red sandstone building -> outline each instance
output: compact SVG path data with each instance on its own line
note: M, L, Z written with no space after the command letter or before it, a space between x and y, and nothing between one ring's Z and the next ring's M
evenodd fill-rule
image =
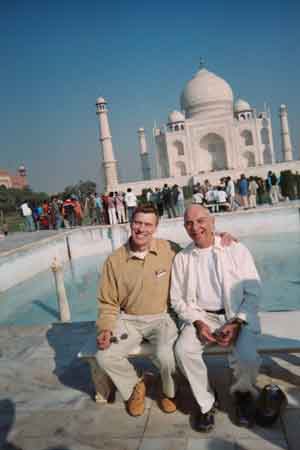
M8 188L22 189L28 186L27 173L26 169L22 164L18 169L17 174L15 175L10 174L8 171L0 169L0 186L4 186Z

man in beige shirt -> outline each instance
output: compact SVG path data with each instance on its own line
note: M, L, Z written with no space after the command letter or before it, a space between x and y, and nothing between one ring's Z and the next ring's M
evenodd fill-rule
M175 394L175 387L172 375L175 369L173 346L177 336L177 328L173 320L168 313L170 277L172 261L180 247L171 242L153 238L158 224L158 216L156 210L150 206L135 208L131 224L131 239L107 258L104 265L98 290L99 312L97 323L98 334L97 341L99 350L96 356L99 365L110 377L119 391L126 404L129 415L138 416L144 413L145 385L143 380L139 379L133 366L128 360L128 356L134 347L145 338L154 345L156 349L155 360L160 370L162 381L162 395L159 402L162 410L168 413L176 411Z

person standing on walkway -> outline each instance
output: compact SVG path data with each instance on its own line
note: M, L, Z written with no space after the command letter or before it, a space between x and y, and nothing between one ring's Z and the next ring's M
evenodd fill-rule
M108 198L108 204L107 202L108 208L109 224L112 225L113 225L117 224L116 207L115 199L114 194L113 192L110 192Z
M240 198L241 200L241 206L245 209L249 208L248 207L248 197L249 193L248 188L248 182L244 174L241 174L238 186Z
M182 188L177 185L175 185L175 186L177 190L177 201L175 204L176 211L176 215L181 218L184 214L184 208L185 210L184 201L184 196Z
M128 188L124 198L127 210L127 214L128 222L131 222L133 215L134 210L137 206L137 198L135 194L133 193L131 188Z
M126 222L124 200L122 192L115 192L115 199L116 209L118 221L119 224L124 223Z
M235 195L235 186L233 181L230 176L227 177L226 192L228 201L230 206L230 210L233 211L235 207L234 205Z
M164 211L166 211L168 216L168 218L172 218L172 214L174 218L176 217L176 213L174 203L174 199L172 194L172 190L169 188L167 184L164 184L163 190L162 191L163 203L164 207Z
M103 215L103 203L101 197L98 193L95 193L95 197L96 215L97 223L99 224L103 224L105 223Z
M257 195L258 185L255 179L251 176L249 178L249 207L252 208L256 208L257 204Z
M274 205L278 203L279 201L279 191L277 179L276 175L271 171L268 172L267 183L270 199L271 204Z
M27 200L25 200L21 205L20 207L23 218L24 216L25 226L25 231L31 232L36 230L35 229L32 213L32 209L29 206Z

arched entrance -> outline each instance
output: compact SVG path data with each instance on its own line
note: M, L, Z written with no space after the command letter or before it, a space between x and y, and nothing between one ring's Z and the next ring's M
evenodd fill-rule
M201 139L200 144L200 154L198 160L198 170L220 170L227 169L226 145L224 139L220 135L213 133L209 133Z
M177 161L175 165L176 171L175 177L176 176L183 176L187 175L186 166L184 162L182 161Z

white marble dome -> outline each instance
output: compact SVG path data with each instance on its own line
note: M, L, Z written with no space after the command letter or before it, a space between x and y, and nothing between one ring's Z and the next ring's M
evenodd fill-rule
M168 119L169 123L179 122L183 122L185 119L184 115L180 112L176 110L174 110L169 114Z
M187 118L196 114L207 107L210 107L214 105L226 105L232 108L233 102L233 93L229 84L223 79L204 68L201 68L190 81L188 81L181 95L181 108L186 111Z
M242 99L239 98L235 103L234 106L234 111L237 113L246 111L250 111L251 109L251 108L250 104L246 101Z
M96 105L97 104L107 103L105 99L102 97L98 97L96 101Z

